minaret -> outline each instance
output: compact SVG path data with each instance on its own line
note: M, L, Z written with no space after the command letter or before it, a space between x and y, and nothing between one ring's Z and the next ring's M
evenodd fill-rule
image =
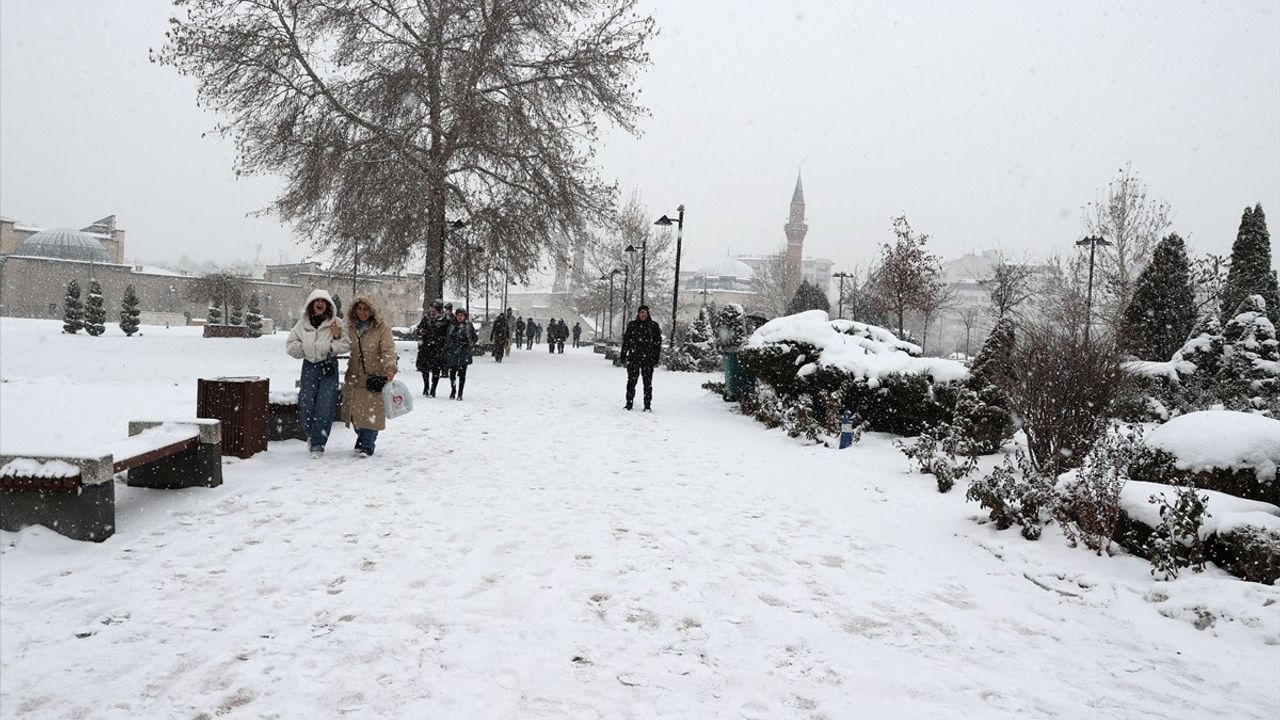
M788 298L794 293L801 283L803 276L803 242L809 228L805 222L805 203L803 195L802 179L798 171L797 180L791 201L789 219L784 226L784 230L787 240L787 276Z

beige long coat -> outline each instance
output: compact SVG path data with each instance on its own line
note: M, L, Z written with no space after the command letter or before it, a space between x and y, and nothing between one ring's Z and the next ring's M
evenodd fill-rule
M347 315L347 329L351 347L342 394L343 399L342 418L344 422L358 428L380 430L385 429L385 413L382 394L368 391L364 385L367 374L389 375L398 370L398 360L390 327L383 320L378 307L368 295L358 295L351 301ZM357 336L355 306L363 301L372 311L373 326L362 336Z

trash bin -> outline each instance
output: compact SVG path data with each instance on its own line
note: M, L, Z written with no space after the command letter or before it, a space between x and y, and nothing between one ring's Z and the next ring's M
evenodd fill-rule
M210 379L198 378L196 414L198 418L215 419L221 421L222 445L222 455L230 455L244 459L267 450L269 381L265 378L255 377L221 377Z
M751 381L751 377L746 371L739 360L738 351L723 351L725 386L725 400L733 402L739 401L742 395L747 389Z

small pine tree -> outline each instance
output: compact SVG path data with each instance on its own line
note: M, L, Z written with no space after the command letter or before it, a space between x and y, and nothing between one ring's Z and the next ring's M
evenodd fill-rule
M126 288L122 301L119 326L126 336L131 336L138 330L140 313L139 302L134 285L130 284Z
M261 337L263 324L261 314L259 297L257 293L253 293L249 299L247 312L245 318L245 323L248 329L248 333L249 337L254 338Z
M67 285L64 300L64 320L63 331L70 334L74 334L84 327L84 307L80 299L81 295L81 290L76 280L71 280Z
M230 325L243 325L243 310L238 300L232 303L230 310L228 321Z
M727 303L720 307L716 339L717 346L724 351L737 351L747 339L745 314L741 305L734 303Z
M965 392L958 398L955 411L957 427L963 428L972 454L988 454L998 451L1004 442L1013 435L1015 429L1009 409L1009 401L1005 391L1014 376L1012 357L1015 339L1013 321L1007 317L997 321L972 364L969 377L965 384Z
M1237 237L1233 245L1228 275L1221 297L1222 313L1233 313L1242 301L1251 295L1261 295L1268 309L1267 315L1274 325L1280 325L1280 293L1277 289L1277 277L1271 267L1272 261L1269 235L1262 206L1258 205L1244 210ZM1224 325L1234 316L1223 314L1221 320Z
M206 320L206 324L211 325L221 324L222 316L222 311L216 304L211 302L207 309Z
M85 309L84 329L90 336L101 336L105 331L106 312L100 284L97 280L91 278Z
M1226 347L1225 360L1218 372L1218 384L1222 387L1236 390L1233 395L1254 398L1270 397L1280 390L1277 384L1280 380L1275 369L1280 358L1280 349L1274 325L1269 320L1264 299L1259 295L1251 295L1242 302L1222 332Z
M1182 345L1195 324L1194 308L1195 294L1190 273L1190 265L1183 240L1175 233L1161 240L1155 249L1151 261L1138 278L1133 298L1122 318L1119 337L1121 351L1144 360L1166 360Z
M803 280L787 308L787 314L791 315L810 310L822 310L829 314L830 304L825 294L815 285Z

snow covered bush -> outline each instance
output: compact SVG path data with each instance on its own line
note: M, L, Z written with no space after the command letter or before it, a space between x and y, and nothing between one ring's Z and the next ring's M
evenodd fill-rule
M1009 410L1009 400L1004 388L1011 384L1013 377L1012 356L1015 342L1014 327L1011 320L1004 318L997 322L970 367L970 373L964 384L965 388L956 398L954 414L957 420L963 418L971 453L979 455L991 454L998 451L1006 440L1012 437L1015 429Z
M884 328L846 320L829 320L821 310L773 319L756 330L738 355L746 371L784 403L793 403L804 397L808 406L804 414L823 424L826 432L836 432L839 413L846 408L866 422L871 430L911 436L950 418L958 382L968 375L961 363L937 358L919 358L920 347L899 340Z
M1206 552L1211 560L1229 573L1248 581L1271 585L1280 581L1280 528L1246 525L1226 531L1220 531L1206 541Z
M1046 325L1023 327L1021 337L1015 345L1012 357L1013 377L1005 387L1012 412L1020 421L1027 438L1027 451L1036 468L1046 475L1054 476L1079 466L1108 425L1121 380L1119 358L1113 346L1106 340L1089 341Z
M84 311L81 299L81 290L76 280L72 280L67 284L63 304L64 311L63 324L63 332L70 334L74 334L84 327Z
M125 335L130 337L138 331L140 314L139 301L133 284L131 284L126 286L125 292L122 300L119 324L122 331Z
M206 324L211 325L221 324L222 320L222 311L217 305L211 302L207 309L206 318Z
M84 314L84 329L90 336L101 336L105 331L106 311L100 283L95 279L91 279Z
M934 475L940 492L944 493L950 491L957 480L968 476L976 467L976 458L965 451L972 447L963 428L947 423L942 423L921 433L914 442L895 441L895 446L915 464L920 472Z
M243 309L239 301L237 300L232 303L229 314L228 320L228 324L233 325L241 325L243 322Z
M1018 447L1012 461L1009 456L989 474L969 484L965 499L979 503L981 507L988 510L990 519L995 522L997 529L1003 530L1017 524L1024 539L1036 540L1040 537L1043 527L1054 514L1056 497L1053 477L1040 471L1023 451Z
M1055 508L1055 518L1072 547L1082 543L1100 555L1109 551L1119 523L1121 493L1128 478L1128 467L1141 446L1142 432L1139 426L1131 425L1123 428L1118 427L1101 438L1079 469L1065 474L1058 482L1059 500Z
M715 344L721 351L735 351L742 347L748 336L745 312L740 304L733 303L727 303L719 308L717 322L714 323L715 337Z
M1135 480L1174 485L1193 484L1198 487L1240 497L1280 505L1280 420L1255 414L1235 411L1201 411L1176 417L1150 432L1130 464L1128 474Z
M1170 502L1166 495L1153 495L1150 501L1158 507L1160 521L1153 529L1146 547L1152 575L1158 579L1175 579L1181 569L1190 567L1194 572L1203 572L1205 565L1205 551L1201 533L1208 496L1199 494L1194 487L1184 486L1177 489L1174 500Z
M249 338L254 338L261 337L263 324L260 306L259 295L255 292L249 297L245 322L248 332Z
M689 325L678 348L668 356L666 366L668 370L681 371L712 372L722 369L722 361L718 348L712 338L712 328L706 307L700 309L698 317Z

